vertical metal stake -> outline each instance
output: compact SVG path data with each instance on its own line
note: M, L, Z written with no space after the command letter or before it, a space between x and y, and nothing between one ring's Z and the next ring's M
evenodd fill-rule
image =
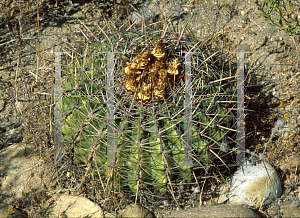
M192 167L192 160L190 156L192 148L192 118L191 107L192 103L191 96L192 98L191 91L192 93L191 78L191 53L187 53L186 57L185 58L185 131L184 129L185 133L184 132L185 138L184 148L185 152L185 166L186 166Z
M108 52L107 55L107 165L110 166L114 166L115 156L115 138L114 117L114 53L112 52Z
M237 152L236 161L238 166L241 166L245 159L245 124L244 103L244 97L245 93L244 82L244 53L253 53L251 52L243 52L237 51L239 52L229 52L232 53L237 53L237 138L236 136L237 142Z
M244 53L239 52L237 55L237 155L236 160L238 165L242 164L245 158L245 140L244 119L244 70Z
M61 53L63 52L53 52L55 55L55 79L54 100L55 104L54 113L54 157L55 165L58 166L62 166L62 116L61 111L62 113L62 100L61 79Z

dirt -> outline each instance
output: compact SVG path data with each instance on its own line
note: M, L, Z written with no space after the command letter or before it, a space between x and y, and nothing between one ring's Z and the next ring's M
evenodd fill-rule
M220 41L223 52L228 54L228 60L235 64L236 55L230 51L242 50L253 53L245 54L245 108L246 148L258 154L263 152L277 120L281 118L293 117L297 120L299 114L293 109L297 107L299 96L298 88L300 59L299 54L299 41L277 27L269 25L262 16L254 15L260 13L254 1L231 1L227 0L215 1L188 0L160 1L156 0L150 1L136 1L119 1L120 3L93 1L88 2L82 1L58 1L57 6L55 1L42 1L37 16L36 0L30 5L26 2L22 4L21 11L16 2L4 3L5 11L0 20L0 88L0 148L4 150L10 146L23 147L22 152L26 160L39 155L50 169L47 174L54 173L53 168L53 146L53 88L54 55L48 51L65 51L83 47L84 43L81 39L86 38L90 41L95 41L94 37L87 28L98 33L97 24L101 25L104 19L111 19L117 27L125 23L127 15L134 11L139 12L143 11L153 22L163 19L171 20L170 29L178 39L184 29L182 41L192 38L196 40L204 41L214 34L225 35L229 40ZM298 131L293 135L289 136L287 141L279 136L274 138L264 154L268 161L278 168L284 188L284 193L280 200L257 212L262 216L273 217L278 213L281 202L296 198L299 194L299 178L294 181L288 178L299 175L299 170L280 170L280 164L275 165L278 158L283 159L292 153L299 154ZM17 205L25 211L29 204L34 204L27 201L16 203L16 199L28 197L25 193L20 192L7 203ZM66 185L60 184L52 178L48 178L50 191L61 189ZM5 191L1 193L2 198L8 198L9 192ZM3 181L6 172L3 168L0 172ZM67 55L62 55L62 63L67 62ZM62 168L59 173L66 174L66 169ZM22 19L17 18L22 10ZM35 199L36 205L41 201ZM24 172L17 172L18 176ZM46 175L44 171L39 175ZM212 204L207 200L206 204Z

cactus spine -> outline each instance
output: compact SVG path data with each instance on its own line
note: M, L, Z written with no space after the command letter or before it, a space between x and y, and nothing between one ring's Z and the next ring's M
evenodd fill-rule
M170 106L168 109L171 115L176 114L176 121L157 113L144 114L140 106L136 104L127 107L136 114L131 116L127 114L126 117L122 111L122 107L126 107L125 104L116 108L115 126L117 131L115 133L115 145L117 149L116 158L116 162L122 166L118 171L121 186L128 185L131 190L135 192L138 189L155 189L165 193L167 185L175 179L179 179L184 182L190 181L192 177L189 167L184 165L185 157L184 143L186 143L182 137L184 130L183 116ZM105 170L107 138L105 133L106 125L106 108L104 94L89 100L72 97L65 97L63 100L63 112L68 115L65 121L63 132L64 138L67 146L75 148L76 162L85 165L91 162L96 169L100 169L101 173L95 171L94 176L105 174ZM193 155L197 163L208 164L210 160L207 152L208 139L200 134L209 132L210 139L217 143L221 143L221 141L224 137L224 133L216 126L215 121L216 116L212 118L204 113L210 110L223 117L222 123L228 123L232 121L231 117L226 117L227 112L226 108L216 105L213 100L205 100L193 116L198 123L197 125L192 124L192 141ZM86 95L95 92L99 87L101 83L105 84L105 77L102 75L94 77L91 72L85 72L86 78L72 76L68 77L63 84L64 87L75 87L74 94ZM99 65L103 64L100 60L92 59L84 63L94 65L95 63ZM98 79L98 84L87 85L89 78ZM80 69L85 69L82 61L77 67ZM162 111L163 106L158 103L157 111ZM175 68L177 63L175 60L173 64ZM77 82L82 86L76 87ZM213 87L216 92L218 87ZM156 96L161 96L159 92ZM141 94L140 99L144 99Z

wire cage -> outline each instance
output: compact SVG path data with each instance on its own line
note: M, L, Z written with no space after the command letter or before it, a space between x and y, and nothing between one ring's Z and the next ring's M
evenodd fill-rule
M211 54L203 46L201 51L191 52L187 47L174 45L167 35L162 37L158 34L147 35L147 41L144 36L134 32L130 32L119 38L111 37L103 38L102 43L88 44L80 55L75 55L62 74L62 91L63 145L73 159L73 163L89 172L92 180L100 182L102 187L109 184L116 190L127 194L136 201L138 197L149 200L156 196L160 197L170 193L174 198L174 193L182 186L195 185L199 187L200 175L207 174L212 167L225 168L224 158L232 159L232 153L229 148L235 146L235 116L234 112L236 93L235 77L227 67L227 72L219 70L218 52Z

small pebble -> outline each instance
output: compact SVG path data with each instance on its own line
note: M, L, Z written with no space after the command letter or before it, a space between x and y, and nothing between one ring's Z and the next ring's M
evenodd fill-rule
M247 12L248 11L243 11L245 10L241 11L241 15L244 16Z

